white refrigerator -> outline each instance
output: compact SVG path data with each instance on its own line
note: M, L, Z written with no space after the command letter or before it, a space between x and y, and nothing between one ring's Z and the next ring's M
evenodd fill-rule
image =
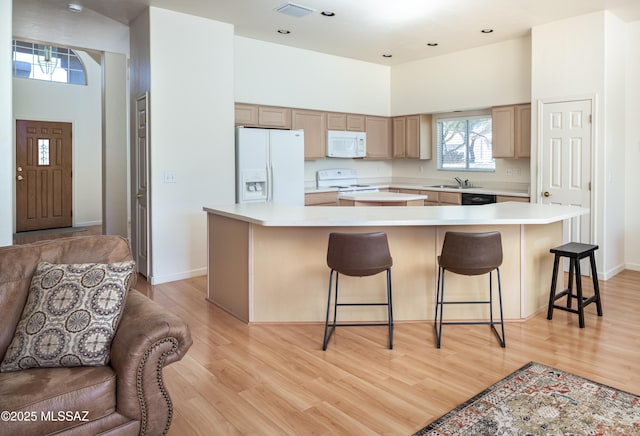
M292 205L304 205L304 135L302 130L283 130L237 127L236 132L236 203L269 202Z

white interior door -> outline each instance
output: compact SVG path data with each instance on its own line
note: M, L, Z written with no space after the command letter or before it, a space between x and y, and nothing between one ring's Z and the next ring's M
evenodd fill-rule
M541 126L542 145L540 166L541 170L540 190L543 203L580 206L587 208L591 207L592 104L590 99L543 104ZM564 227L564 241L591 243L591 213L571 219ZM580 269L585 272L589 270L586 266Z

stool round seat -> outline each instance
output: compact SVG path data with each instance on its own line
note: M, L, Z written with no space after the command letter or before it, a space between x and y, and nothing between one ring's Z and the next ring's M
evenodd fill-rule
M387 236L385 232L362 233L334 233L329 234L327 254L327 264L330 269L328 297L323 344L323 350L326 350L329 341L336 327L353 326L387 326L389 334L389 348L393 349L393 324L391 274L391 268L393 263L388 244ZM386 271L387 302L340 303L338 297L339 274L348 276L361 277L372 276ZM347 323L337 323L337 309L342 306L387 306L387 322ZM334 276L335 274L335 295L333 307L333 321L329 324Z
M501 286L499 266L503 263L503 256L500 232L492 232L473 233L465 232L446 232L441 253L438 259L438 273L434 325L436 340L436 347L441 348L442 326L446 324L488 324L500 343L501 347L505 347L505 341ZM485 274L489 274L489 296L488 300L445 301L445 275L447 271L460 275L473 276ZM489 321L443 321L444 305L453 305L467 304L485 304L489 306ZM497 273L500 321L494 321L493 314L493 297L492 274L493 270ZM498 323L501 327L501 335L495 328Z

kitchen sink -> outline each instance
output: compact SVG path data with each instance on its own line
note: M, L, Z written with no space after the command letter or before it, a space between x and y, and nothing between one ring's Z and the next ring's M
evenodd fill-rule
M430 188L453 189L462 189L479 188L478 186L468 185L464 186L458 185L448 185L443 184L439 185L426 185L423 187Z

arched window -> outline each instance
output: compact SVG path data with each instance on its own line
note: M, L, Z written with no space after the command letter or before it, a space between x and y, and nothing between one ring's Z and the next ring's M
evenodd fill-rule
M74 84L87 85L84 65L78 56L73 50L66 48L29 42L13 40L13 76L18 77L32 79Z

